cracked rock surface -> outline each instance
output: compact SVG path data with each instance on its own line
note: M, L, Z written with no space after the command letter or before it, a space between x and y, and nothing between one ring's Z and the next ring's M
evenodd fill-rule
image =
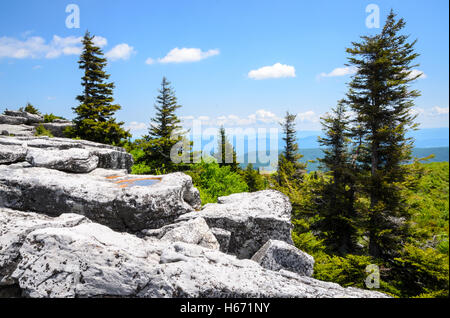
M351 288L343 288L337 284L319 281L309 277L301 276L291 272L267 270L251 260L241 260L216 250L181 242L171 242L150 238L139 238L131 234L115 232L108 227L88 221L78 215L68 214L55 218L48 218L37 214L2 209L0 215L0 259L2 267L0 290L5 290L13 285L26 297L108 297L112 296L131 297L386 297L381 293ZM4 264L9 264L6 271Z
M20 161L25 161L34 166L76 173L84 173L89 172L97 168L114 169L125 169L130 170L133 163L132 156L126 152L123 148L82 140L76 140L65 138L33 137L10 137L0 136L0 161L2 157L8 158L8 154L15 154L21 160L3 159L4 163L10 163ZM21 154L26 153L25 157Z
M306 276L313 276L314 258L310 255L283 241L269 240L262 246L260 250L256 252L251 259L259 264L263 267L268 269L277 271L282 269L287 270Z
M238 193L223 197L219 197L217 204L206 204L202 210L198 212L189 213L181 216L178 220L185 220L199 217L203 217L211 228L217 228L225 230L231 233L229 239L224 241L227 245L226 249L228 253L236 255L239 258L249 258L263 246L267 241L271 239L283 241L292 245L291 232L291 205L288 198L283 194L274 190L264 190L252 193Z
M131 155L121 148L86 141L63 138L0 136L0 297L387 297L381 293L353 288L344 288L334 283L324 282L312 278L314 259L294 246L291 237L291 204L285 194L272 190L234 194L219 198L217 204L207 204L202 209L199 192L194 186L191 177L180 172L163 175L133 175L128 173L133 162ZM10 125L1 122L25 122L15 127L37 124L38 118L27 115L18 120L20 113L10 112L0 118L0 126Z
M53 216L58 216L64 213L75 213L83 215L94 221L108 226L115 230L133 232L151 228L158 228L171 223L176 218L185 213L191 212L200 207L200 197L197 189L193 187L191 177L181 173L155 176L135 175L127 175L126 171L101 169L97 169L87 174L74 174L46 168L32 167L19 163L8 165L0 165L0 206L7 207L23 211L32 211ZM126 182L120 182L135 179L157 178L156 183L150 186L125 186Z

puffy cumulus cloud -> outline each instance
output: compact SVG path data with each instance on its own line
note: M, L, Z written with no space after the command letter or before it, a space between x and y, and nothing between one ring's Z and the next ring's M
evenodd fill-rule
M318 75L318 78L329 77L337 77L349 75L354 74L357 72L357 67L353 66L349 66L347 67L341 67L333 69L331 72L327 73L323 72Z
M198 48L180 48L176 47L167 53L167 55L162 58L156 59L160 63L178 63L193 62L197 62L210 57L220 54L220 51L217 49L212 49L207 51L203 51ZM151 58L146 59L146 64L152 64L156 62Z
M131 131L135 131L147 129L147 124L146 124L142 122L132 121L127 126L126 124L125 129L129 129Z
M44 38L37 36L29 37L23 40L9 37L0 37L0 58L13 58L17 59L34 58L32 59L41 58L51 59L56 58L62 55L79 55L82 51L82 37L69 36L67 37L61 37L57 35L54 35L51 41L47 43ZM107 42L106 38L99 36L95 36L93 40L94 44L100 47L106 46Z
M14 38L6 37L0 37L0 58L6 57L19 59L28 58L36 58L39 56L44 56L49 50L49 46L46 44L44 39L40 37L31 37L24 40L19 40Z
M274 65L270 66L264 66L256 70L252 70L248 73L248 77L252 79L259 80L266 79L283 78L292 77L296 77L295 68L294 66L287 65L279 63L275 63Z
M110 50L105 55L109 60L114 61L122 59L123 60L128 60L131 56L132 54L136 53L133 47L125 43L123 43L117 45Z

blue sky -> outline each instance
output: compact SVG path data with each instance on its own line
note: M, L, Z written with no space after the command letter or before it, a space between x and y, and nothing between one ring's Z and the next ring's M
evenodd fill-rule
M231 0L123 1L116 0L64 1L18 1L0 1L0 109L16 109L29 101L42 111L73 118L71 107L77 106L75 96L81 92L80 78L81 74L77 64L79 48L77 40L87 29L95 35L109 59L108 71L116 85L115 100L123 107L117 114L118 119L125 122L135 136L145 132L145 126L154 114L153 104L162 76L166 76L174 85L181 108L179 113L187 122L191 118L202 119L205 125L245 126L275 126L286 110L298 114L298 130L320 130L319 117L331 108L346 92L351 70L345 68L346 58L345 48L362 35L377 33L380 29L366 27L366 6L372 3L380 7L381 27L391 7L407 21L406 32L418 40L416 48L419 54L417 71L424 74L413 86L423 93L416 101L416 108L423 128L448 127L449 99L449 34L448 1L354 1L350 0L336 1ZM72 3L78 5L80 12L80 28L66 28L66 6Z

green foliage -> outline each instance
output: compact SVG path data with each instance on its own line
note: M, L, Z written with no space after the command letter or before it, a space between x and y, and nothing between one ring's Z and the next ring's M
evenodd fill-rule
M76 98L81 103L73 109L77 116L73 121L75 126L69 128L65 131L65 135L72 138L78 137L82 139L108 144L117 145L121 145L125 140L131 136L130 133L122 128L124 122L116 122L114 115L122 106L113 103L113 90L115 86L112 82L106 82L110 76L104 70L107 64L106 58L103 57L103 53L101 49L94 45L93 38L87 31L82 41L83 45L83 51L78 62L80 67L84 72L82 79L83 93Z
M358 177L361 190L366 192L370 201L366 226L369 238L369 252L372 256L390 259L394 257L408 235L408 206L404 200L402 193L407 172L402 165L411 159L412 140L406 136L408 129L415 129L417 125L414 122L416 116L412 114L413 100L420 95L418 91L411 89L409 83L419 77L410 78L413 68L417 66L414 61L418 54L414 52L415 41L408 43L408 36L400 33L405 25L404 19L396 19L396 15L391 11L381 32L372 36L362 36L360 42L353 42L352 47L347 49L349 64L358 70L350 83L346 101L355 115L353 122L353 136L357 145L355 155L359 166L363 171Z
M263 176L260 174L259 170L254 169L252 164L250 163L242 173L244 179L248 187L250 192L253 192L263 190L267 188L268 184L267 179Z
M214 156L221 167L222 166L230 166L231 170L235 172L239 171L239 166L237 162L237 158L236 153L233 146L229 141L226 135L226 132L223 126L219 129L218 148L218 152Z
M276 182L281 186L285 185L294 181L297 182L301 182L303 176L306 171L306 164L298 162L303 156L298 153L297 135L295 125L296 115L287 112L283 122L281 123L284 135L282 139L285 141L285 146L283 152L279 156L277 172L273 177Z
M318 211L321 217L320 222L316 223L326 241L327 246L334 251L342 255L355 252L357 248L357 238L359 222L359 216L356 211L355 202L356 175L357 171L353 165L349 151L349 117L346 113L344 102L340 101L335 109L332 110L332 115L328 115L322 118L322 124L324 129L325 137L319 139L320 144L324 147L324 157L319 159L326 171L328 171L331 177L329 182L325 183L321 195L321 200L318 206Z
M45 124L46 123L50 123L54 121L56 119L65 119L64 117L53 115L55 114L52 113L48 114L44 114L43 116Z
M214 160L210 160L208 161L203 161L199 163L193 164L190 170L185 173L189 174L192 177L194 185L199 189L201 197L202 204L217 202L217 198L220 196L225 196L233 193L246 192L248 191L248 187L242 177L238 173L231 171L229 166L220 167L218 163Z
M177 102L175 92L165 77L163 77L155 105L156 113L155 117L151 119L151 124L149 130L149 134L137 142L136 146L143 151L142 155L137 158L137 163L148 167L154 173L158 173L162 171L168 172L188 170L189 166L188 162L192 161L192 155L191 151L192 143L186 139L180 125L180 121L175 112L180 106Z
M283 140L285 143L285 147L283 153L284 158L289 162L296 164L302 156L298 152L298 146L297 141L296 130L295 125L296 115L286 112L284 120L281 124L282 124L283 132L284 133Z
M400 257L395 258L391 275L396 279L396 283L402 291L402 296L407 297L417 296L420 297L448 297L449 283L449 259L448 254L443 254L432 248L424 249L408 244L404 248Z
M432 245L441 248L443 252L448 253L449 214L449 162L434 162L427 164L422 164L423 170L418 177L417 185L413 188L406 190L404 195L408 198L412 220L411 228L412 232L412 238L416 241L425 241Z
M53 134L42 125L40 125L36 127L35 136L43 136L54 137Z
M345 287L352 286L354 287L365 288L364 284L367 274L365 270L368 265L374 264L374 260L369 256L362 256L349 254L344 257L334 256L329 256L327 255L320 258L316 259L314 270L314 278L326 281L331 281L339 284Z
M449 162L426 164L414 163L403 167L409 172L407 183L409 189L403 192L406 201L411 202L411 226L409 243L402 246L397 252L398 257L390 261L374 258L367 254L367 239L364 231L358 231L358 244L365 248L360 250L360 254L342 254L335 250L325 237L320 224L324 216L317 212L322 200L323 189L332 181L332 177L316 172L312 172L305 175L302 183L292 186L275 187L288 195L293 205L292 219L293 227L292 239L296 247L312 255L315 259L315 278L338 283L342 285L366 288L364 281L368 274L364 271L368 264L375 264L379 266L381 274L380 291L399 297L448 297L449 256L448 251L448 208ZM356 201L355 206L357 210L363 211L369 207L370 203L367 197L359 196Z
M38 111L38 109L34 107L31 103L28 102L26 106L23 108L19 108L19 111L23 111L33 114L38 115L42 114Z

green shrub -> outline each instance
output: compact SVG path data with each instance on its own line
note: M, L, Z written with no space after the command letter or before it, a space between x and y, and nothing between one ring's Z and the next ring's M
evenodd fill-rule
M410 244L406 244L402 253L401 257L395 259L391 275L396 281L404 296L407 297L417 296L422 297L430 297L433 295L440 295L448 298L449 284L449 257L432 248L423 249Z
M38 111L39 110L32 105L33 104L27 103L27 105L23 108L19 108L20 111L25 111L32 114L38 115L42 114Z
M199 189L202 202L202 204L217 202L217 198L220 196L226 196L233 193L246 192L249 190L247 185L241 176L237 172L232 172L229 166L220 167L218 163L214 160L207 160L197 164L193 164L190 170L185 172L192 177L194 185Z
M35 136L43 136L54 137L53 134L42 125L40 125L36 127Z
M57 116L52 113L49 114L45 114L43 115L44 121L45 123L49 123L54 121L56 119L66 119L60 116Z

